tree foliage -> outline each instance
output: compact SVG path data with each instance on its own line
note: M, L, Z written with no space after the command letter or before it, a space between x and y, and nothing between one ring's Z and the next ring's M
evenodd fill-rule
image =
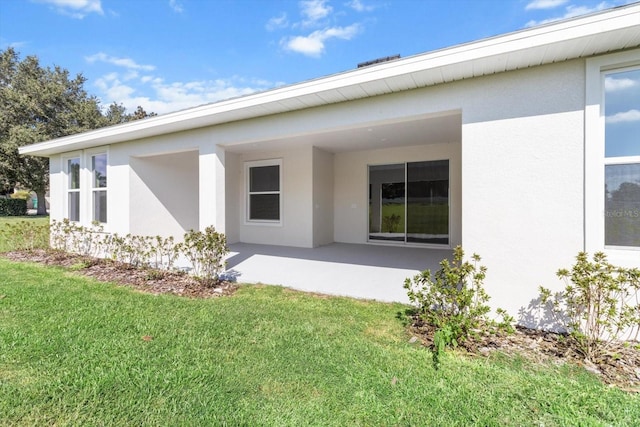
M44 196L48 187L49 173L48 159L34 156L20 156L17 151L19 147L106 126L125 122L155 115L154 113L148 114L141 106L132 114L127 114L125 108L117 105L114 109L110 107L106 114L102 115L99 100L85 91L84 86L86 79L82 74L71 76L68 70L58 66L50 67L41 66L36 56L28 56L21 60L18 53L12 47L0 52L0 192L9 192L17 184L34 191L38 197L38 214L46 213Z
M108 125L113 125L130 122L131 121L143 119L148 117L152 117L157 115L155 112L147 113L142 106L138 106L135 112L131 113L127 113L126 109L124 105L114 102L110 104L105 114Z

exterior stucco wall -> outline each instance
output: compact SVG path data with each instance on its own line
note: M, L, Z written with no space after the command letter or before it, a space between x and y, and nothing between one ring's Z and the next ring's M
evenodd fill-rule
M333 193L334 189L334 155L326 151L313 147L313 176L312 180L313 190L313 247L329 244L334 241L334 211L333 207L334 199Z
M240 159L243 165L241 173L240 202L240 217L239 236L241 242L263 244L274 244L287 246L308 247L313 246L312 183L313 151L311 146L288 150L241 154ZM244 167L246 161L281 159L282 188L281 192L282 202L282 214L281 223L277 225L247 221L246 211L246 179Z
M513 314L519 313L518 321L532 325L540 325L527 305L538 296L538 285L559 289L563 285L554 274L558 268L571 266L575 255L584 248L584 168L584 61L579 60L566 63L509 73L462 84L466 93L462 130L463 244L468 253L476 252L481 255L488 270L486 282L492 305L503 307Z
M49 186L50 206L49 211L50 221L62 221L64 218L64 199L65 179L62 168L62 155L56 155L49 158L50 180Z
M226 151L225 156L226 161L225 166L225 180L226 184L225 201L226 237L229 244L235 243L240 241L240 225L244 218L243 216L242 203L244 191L243 182L244 182L242 162L241 163L240 155Z
M201 149L206 149L212 145L210 134L205 130L194 130L159 137L142 139L123 144L110 145L109 158L110 166L108 204L109 211L108 230L112 232L160 235L173 235L179 240L189 228L199 228L199 175L198 154ZM158 225L158 229L150 227L148 223ZM154 209L147 208L152 205Z
M130 233L138 235L155 235L181 237L186 230L199 228L198 215L199 206L198 175L198 151L189 151L162 155L130 158L131 173L130 178Z

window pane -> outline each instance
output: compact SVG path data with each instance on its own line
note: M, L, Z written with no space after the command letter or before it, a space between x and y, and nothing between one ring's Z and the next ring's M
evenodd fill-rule
M605 157L633 156L640 155L640 144L638 135L640 135L640 69L623 72L608 74L605 79Z
M407 164L407 178L408 182L407 195L407 242L449 244L449 160L441 161L415 162Z
M107 222L107 191L93 191L93 220L103 223Z
M280 219L280 194L253 194L249 196L250 205L249 220L274 220L276 221Z
M369 239L373 240L405 242L405 164L392 164L390 165L369 166L369 183L370 187L369 202Z
M271 165L273 166L251 167L250 170L250 192L259 192L280 191L279 185L280 181L279 174L279 165Z
M68 189L80 189L80 158L74 158L72 159L68 159L67 163L68 183Z
M71 221L79 221L80 205L80 192L68 192L68 219Z
M105 188L107 185L107 181L106 162L107 158L106 154L102 154L98 155L92 156L92 162L93 182L92 184L93 188Z
M605 244L613 246L629 246L640 247L640 164L622 164L605 166Z

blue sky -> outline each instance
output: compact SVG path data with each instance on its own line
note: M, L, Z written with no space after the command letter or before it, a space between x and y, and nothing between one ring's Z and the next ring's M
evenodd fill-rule
M404 57L632 2L627 0L310 0L303 1L279 0L0 0L0 50L12 46L23 55L37 55L44 66L59 65L74 74L82 73L88 80L84 87L106 106L112 102L122 103L131 112L140 104L146 109L160 114L353 69L360 62L397 54Z

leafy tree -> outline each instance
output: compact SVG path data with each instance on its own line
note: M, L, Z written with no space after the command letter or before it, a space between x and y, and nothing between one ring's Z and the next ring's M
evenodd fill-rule
M38 200L38 214L46 214L45 195L49 182L49 162L47 158L31 156L19 156L18 147L106 126L156 115L147 113L141 106L132 114L127 114L125 107L113 103L104 116L101 111L99 100L85 91L84 84L87 79L80 74L71 77L69 71L58 66L51 68L41 66L36 56L28 56L21 60L18 53L12 47L0 52L0 181L1 191L8 192L18 183L36 193Z
M38 214L46 214L46 209L44 196L48 186L49 172L47 158L18 155L18 147L68 135L103 126L106 122L99 109L99 101L94 97L87 94L83 87L86 80L81 74L71 78L68 71L57 66L44 68L40 66L38 58L34 56L28 56L21 61L17 52L12 47L0 53L0 167L4 179L13 185L19 183L35 192L38 198Z
M632 182L623 182L617 190L612 191L610 196L612 201L640 201L640 185Z
M146 118L155 116L158 114L151 112L152 113L147 113L142 106L138 106L134 113L127 113L126 108L121 104L117 104L116 102L112 102L105 113L105 117L109 125L113 125L117 124L126 123L132 121Z

